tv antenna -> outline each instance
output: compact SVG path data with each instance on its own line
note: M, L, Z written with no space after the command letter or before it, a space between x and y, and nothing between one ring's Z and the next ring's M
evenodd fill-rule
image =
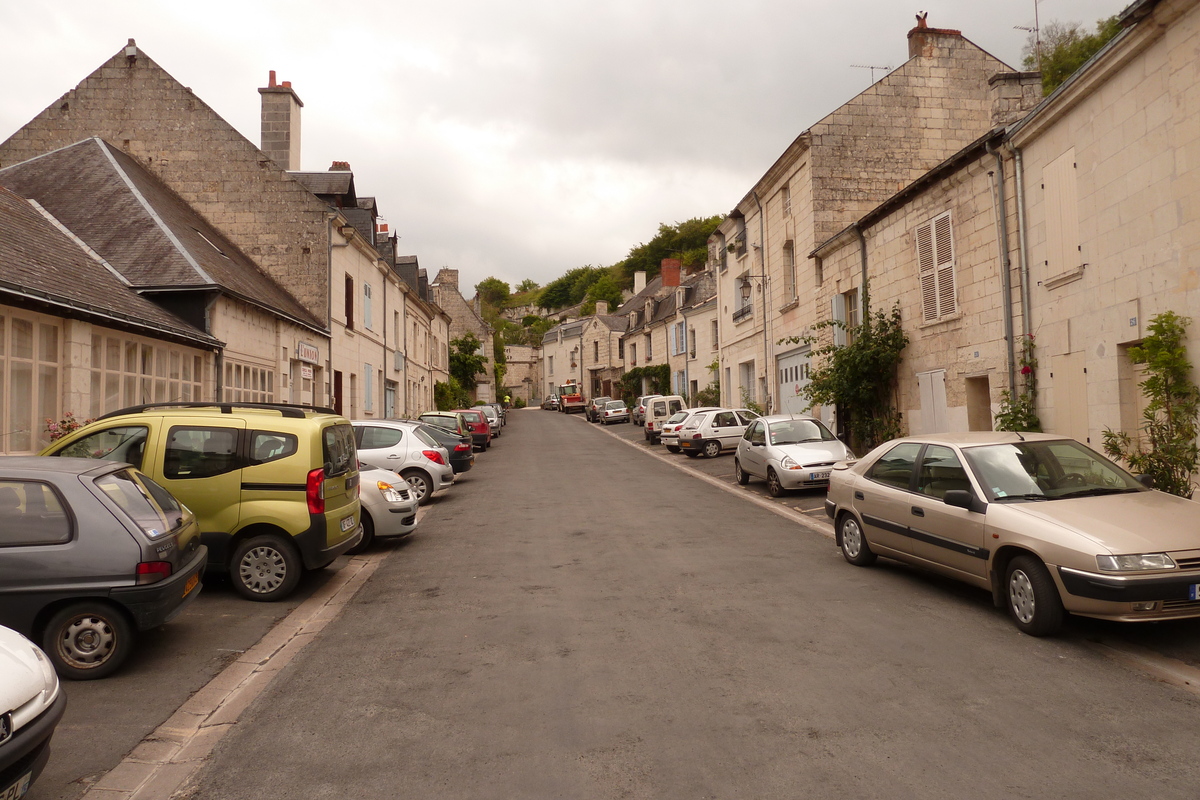
M1038 72L1042 72L1042 60L1040 34L1040 27L1038 11L1038 0L1034 0L1035 21L1033 27L1025 26L1014 26L1014 29L1021 30L1034 35L1035 43L1035 58Z
M881 70L886 72L892 70L892 66L864 65L849 65L853 68L867 69L871 71L871 83L874 84L875 80L874 78L875 70Z

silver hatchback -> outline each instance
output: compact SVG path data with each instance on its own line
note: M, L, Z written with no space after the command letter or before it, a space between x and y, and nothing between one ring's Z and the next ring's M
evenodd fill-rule
M359 455L363 461L399 474L407 481L414 497L420 505L428 504L435 492L449 488L454 482L455 474L449 460L448 451L416 424L386 420L352 421Z

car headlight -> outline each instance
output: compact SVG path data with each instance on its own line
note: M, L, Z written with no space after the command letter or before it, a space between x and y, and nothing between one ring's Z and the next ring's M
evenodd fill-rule
M1177 565L1167 553L1153 553L1151 554L1116 555L1098 555L1097 560L1099 568L1106 571L1129 571L1175 569Z
M798 469L801 467L789 456L784 456L779 465L784 469L793 470Z

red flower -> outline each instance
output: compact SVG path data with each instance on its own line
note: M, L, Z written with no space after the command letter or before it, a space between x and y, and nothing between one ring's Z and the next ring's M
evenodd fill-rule
M1027 365L1022 367L1021 372L1024 375L1028 375L1034 370L1029 366Z

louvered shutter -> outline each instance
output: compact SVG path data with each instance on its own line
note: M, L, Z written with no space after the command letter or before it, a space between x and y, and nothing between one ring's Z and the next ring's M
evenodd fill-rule
M933 228L936 257L936 277L938 300L938 316L942 317L953 314L956 309L956 295L954 281L954 267L953 240L950 214L948 212L934 220Z
M832 319L843 322L843 324L846 320L846 297L842 294L835 294L832 299ZM835 346L845 346L847 343L847 333L844 327L840 326L834 326L833 330L834 342Z
M917 228L916 237L923 312L923 321L929 322L937 319L937 303L936 276L933 239L933 223L925 223Z

